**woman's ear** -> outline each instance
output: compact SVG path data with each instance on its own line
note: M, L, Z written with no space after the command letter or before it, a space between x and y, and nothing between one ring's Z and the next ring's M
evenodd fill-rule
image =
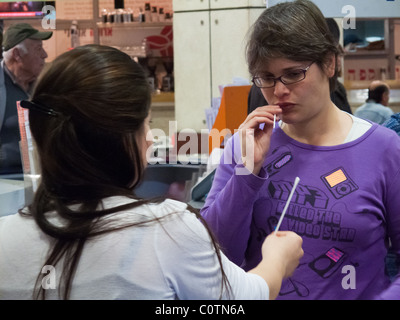
M334 76L337 68L336 67L337 62L337 57L335 54L331 54L327 60L326 68L326 72L328 77L331 78Z

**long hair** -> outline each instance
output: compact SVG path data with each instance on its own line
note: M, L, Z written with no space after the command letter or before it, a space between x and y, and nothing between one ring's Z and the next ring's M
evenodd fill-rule
M58 57L41 76L32 96L32 101L54 110L59 116L51 117L39 112L30 112L30 127L39 151L42 176L42 191L62 199L66 203L73 201L77 202L98 199L114 194L115 190L129 192L127 186L136 184L140 180L144 165L141 159L135 137L142 128L144 120L149 112L151 98L143 70L127 55L113 48L102 46L88 45L66 53Z
M249 38L246 51L248 67L250 74L256 75L263 65L272 59L277 58L284 58L295 61L314 61L322 70L333 53L336 61L339 52L336 44L323 15L317 6L309 0L297 0L293 2L285 2L277 4L266 9L255 22L249 32ZM329 79L330 91L334 90L337 77L337 65L334 77Z
M126 54L111 47L96 45L89 45L76 48L57 57L42 73L32 94L31 103L40 107L29 111L30 128L38 149L41 171L41 181L28 211L43 232L55 239L44 265L54 265L63 260L62 273L59 288L61 298L69 299L73 278L86 240L105 233L133 226L140 226L150 221L163 222L156 219L138 223L122 224L110 226L101 217L145 204L147 201L135 198L133 190L141 180L145 167L142 158L142 151L138 137L143 133L144 121L149 114L151 94L143 69ZM102 208L102 199L117 195L138 199L130 203L109 209ZM40 285L40 279L43 275L39 272L34 291L34 298L45 298L45 291ZM62 227L50 222L46 214L51 211L66 222ZM227 281L222 266L219 248L210 233L221 266L223 281Z

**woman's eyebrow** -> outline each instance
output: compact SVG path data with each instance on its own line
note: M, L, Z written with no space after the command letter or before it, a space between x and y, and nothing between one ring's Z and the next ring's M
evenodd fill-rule
M304 69L304 66L302 65L296 65L298 66L294 66L283 69L282 70L283 73L287 71L297 70L302 69Z
M285 68L281 70L280 74L283 74L290 71L304 69L303 65L299 65L297 66L293 66ZM274 73L267 71L264 71L262 72L259 73L265 76L275 76Z

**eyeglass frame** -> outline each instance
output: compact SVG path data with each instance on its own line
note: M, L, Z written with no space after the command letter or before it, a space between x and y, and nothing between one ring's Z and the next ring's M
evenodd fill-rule
M270 77L274 82L275 83L271 86L266 87L258 86L255 80L263 77L258 76L254 76L252 79L252 81L255 85L256 87L261 88L272 88L276 86L276 82L279 81L283 84L285 85L289 85L297 83L304 80L306 77L306 73L314 62L313 60L308 66L303 69L299 68L300 69L295 69L280 76L275 78L274 77ZM304 77L301 79L294 82L289 83L285 83L282 79L284 76L293 71L302 71Z

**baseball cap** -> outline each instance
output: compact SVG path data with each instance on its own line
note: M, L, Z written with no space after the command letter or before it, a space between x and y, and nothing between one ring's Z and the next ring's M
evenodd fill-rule
M4 52L12 48L27 38L35 40L47 40L52 36L53 32L51 31L44 31L42 32L34 28L28 23L19 23L10 25L4 34L3 44Z

